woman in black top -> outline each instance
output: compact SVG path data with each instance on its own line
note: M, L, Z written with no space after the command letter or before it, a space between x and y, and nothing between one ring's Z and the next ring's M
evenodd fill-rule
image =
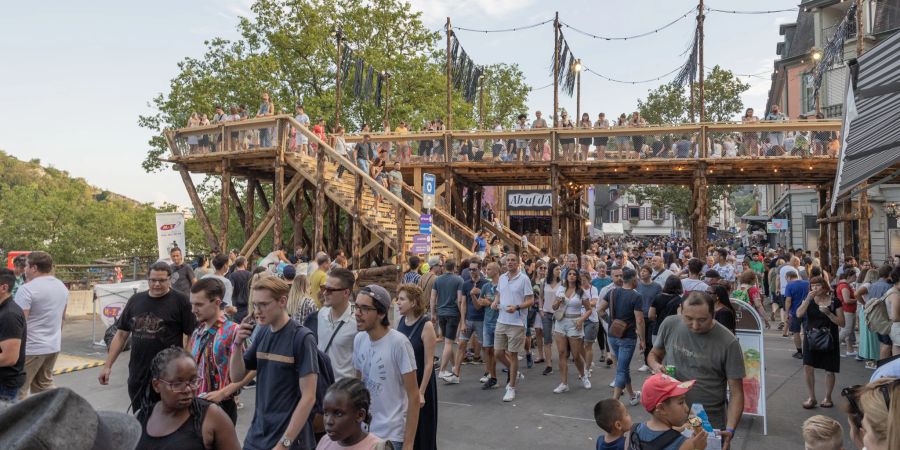
M672 275L667 278L662 291L653 301L650 307L648 317L652 322L651 335L654 341L661 323L668 317L677 314L683 300L682 298L683 288L680 279L676 276Z
M817 404L815 392L815 369L824 369L826 373L826 390L821 407L828 408L833 406L832 393L836 378L835 374L840 371L840 349L838 343L839 329L845 326L845 320L840 300L833 296L830 285L822 277L814 276L809 280L810 286L809 295L805 298L796 311L797 317L803 320L803 329L806 334L803 344L802 355L806 382L809 394L809 399L801 405L806 409L814 408ZM820 329L827 330L830 335L830 348L824 349L816 349L810 342L810 335Z
M398 309L403 318L397 322L397 330L407 336L413 348L416 361L416 374L419 387L419 395L420 409L414 445L414 450L432 450L436 448L436 439L438 412L436 376L434 370L434 360L436 341L436 335L429 316L425 315L425 303L422 290L418 286L411 284L402 284L398 289Z
M709 286L707 293L715 297L715 312L714 316L715 320L727 328L733 334L735 334L736 328L736 316L735 309L730 300L729 292L727 287L720 285Z
M236 450L240 449L234 425L226 413L217 405L196 397L196 390L199 385L196 365L191 355L182 348L170 347L158 353L152 362L150 370L151 384L141 403L137 417L142 426L142 435L136 450L206 450L213 449ZM158 402L150 403L149 389L156 391L162 399Z

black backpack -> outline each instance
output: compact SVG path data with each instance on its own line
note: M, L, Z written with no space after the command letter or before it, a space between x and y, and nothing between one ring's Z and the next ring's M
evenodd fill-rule
M627 450L662 450L674 442L682 435L677 431L670 429L660 435L652 441L646 442L642 441L638 436L637 429L640 424L638 423L632 425L628 439Z
M313 413L324 414L324 399L327 389L335 382L335 378L330 358L316 346L317 360L319 371L317 374L317 379L316 398L314 406L312 410ZM301 342L308 338L314 339L314 345L317 341L315 334L312 330L304 326L298 326L296 332L301 333Z

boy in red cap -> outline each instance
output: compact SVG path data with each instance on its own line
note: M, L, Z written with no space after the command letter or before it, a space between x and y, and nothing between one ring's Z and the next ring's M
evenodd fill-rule
M695 380L682 382L662 373L657 373L646 380L643 385L641 403L652 416L647 422L634 425L630 437L631 442L637 440L642 446L646 446L661 450L706 450L708 433L698 425L693 427L693 436L689 438L685 437L678 429L682 428L688 420L690 410L685 399L685 395L693 385Z

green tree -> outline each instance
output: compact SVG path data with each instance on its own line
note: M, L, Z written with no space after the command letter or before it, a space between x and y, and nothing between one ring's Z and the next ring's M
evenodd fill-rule
M485 67L484 79L482 80L484 88L484 128L491 129L495 122L499 122L503 128L507 129L512 127L516 117L523 112L527 112L526 99L531 89L524 83L524 76L517 64L507 64L499 63ZM476 122L479 117L476 104Z
M716 65L707 76L704 83L704 102L707 121L722 121L733 120L737 114L743 112L743 104L739 96L749 88L749 84L743 83L731 72ZM669 83L649 91L646 100L637 99L638 109L643 117L651 124L676 124L689 122L690 99L685 89ZM695 102L699 102L699 86L694 83ZM699 118L699 112L695 112L695 116Z
M253 17L242 18L238 27L241 37L233 42L221 39L206 41L206 54L197 58L186 58L178 64L178 74L171 80L168 92L159 94L150 101L151 112L138 118L139 125L153 132L147 157L142 164L146 171L158 171L163 167L159 159L168 149L161 130L184 127L192 111L210 113L214 105L247 105L252 116L259 102L261 91L270 92L277 111L293 112L295 104L302 103L312 119L324 118L330 125L335 112L335 85L337 49L333 33L340 29L349 48L377 71L390 74L390 95L383 98L386 104L378 109L372 99L356 98L347 82L343 87L341 121L347 130L357 130L364 122L379 130L384 118L384 106L389 106L391 122L407 121L416 130L427 120L446 116L445 66L440 34L428 30L421 21L421 13L412 11L408 3L398 0L258 0L252 7ZM517 67L498 65L495 70L497 83L489 92L498 117L522 105L528 90ZM465 102L457 90L452 97L453 128L465 129L475 126L474 105Z
M638 203L648 202L655 207L663 208L671 212L680 223L692 224L690 207L691 197L691 192L689 188L677 185L631 185L627 187L626 192L634 196ZM708 188L707 217L717 214L720 210L720 204L722 199L730 195L736 188L731 186L717 185L710 185Z

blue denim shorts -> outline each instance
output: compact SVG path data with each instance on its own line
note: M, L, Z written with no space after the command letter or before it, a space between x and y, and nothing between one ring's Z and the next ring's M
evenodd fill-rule
M483 335L482 343L482 347L493 348L494 344L494 339L496 327L496 322L491 323L485 322L483 324L483 330L482 337Z

